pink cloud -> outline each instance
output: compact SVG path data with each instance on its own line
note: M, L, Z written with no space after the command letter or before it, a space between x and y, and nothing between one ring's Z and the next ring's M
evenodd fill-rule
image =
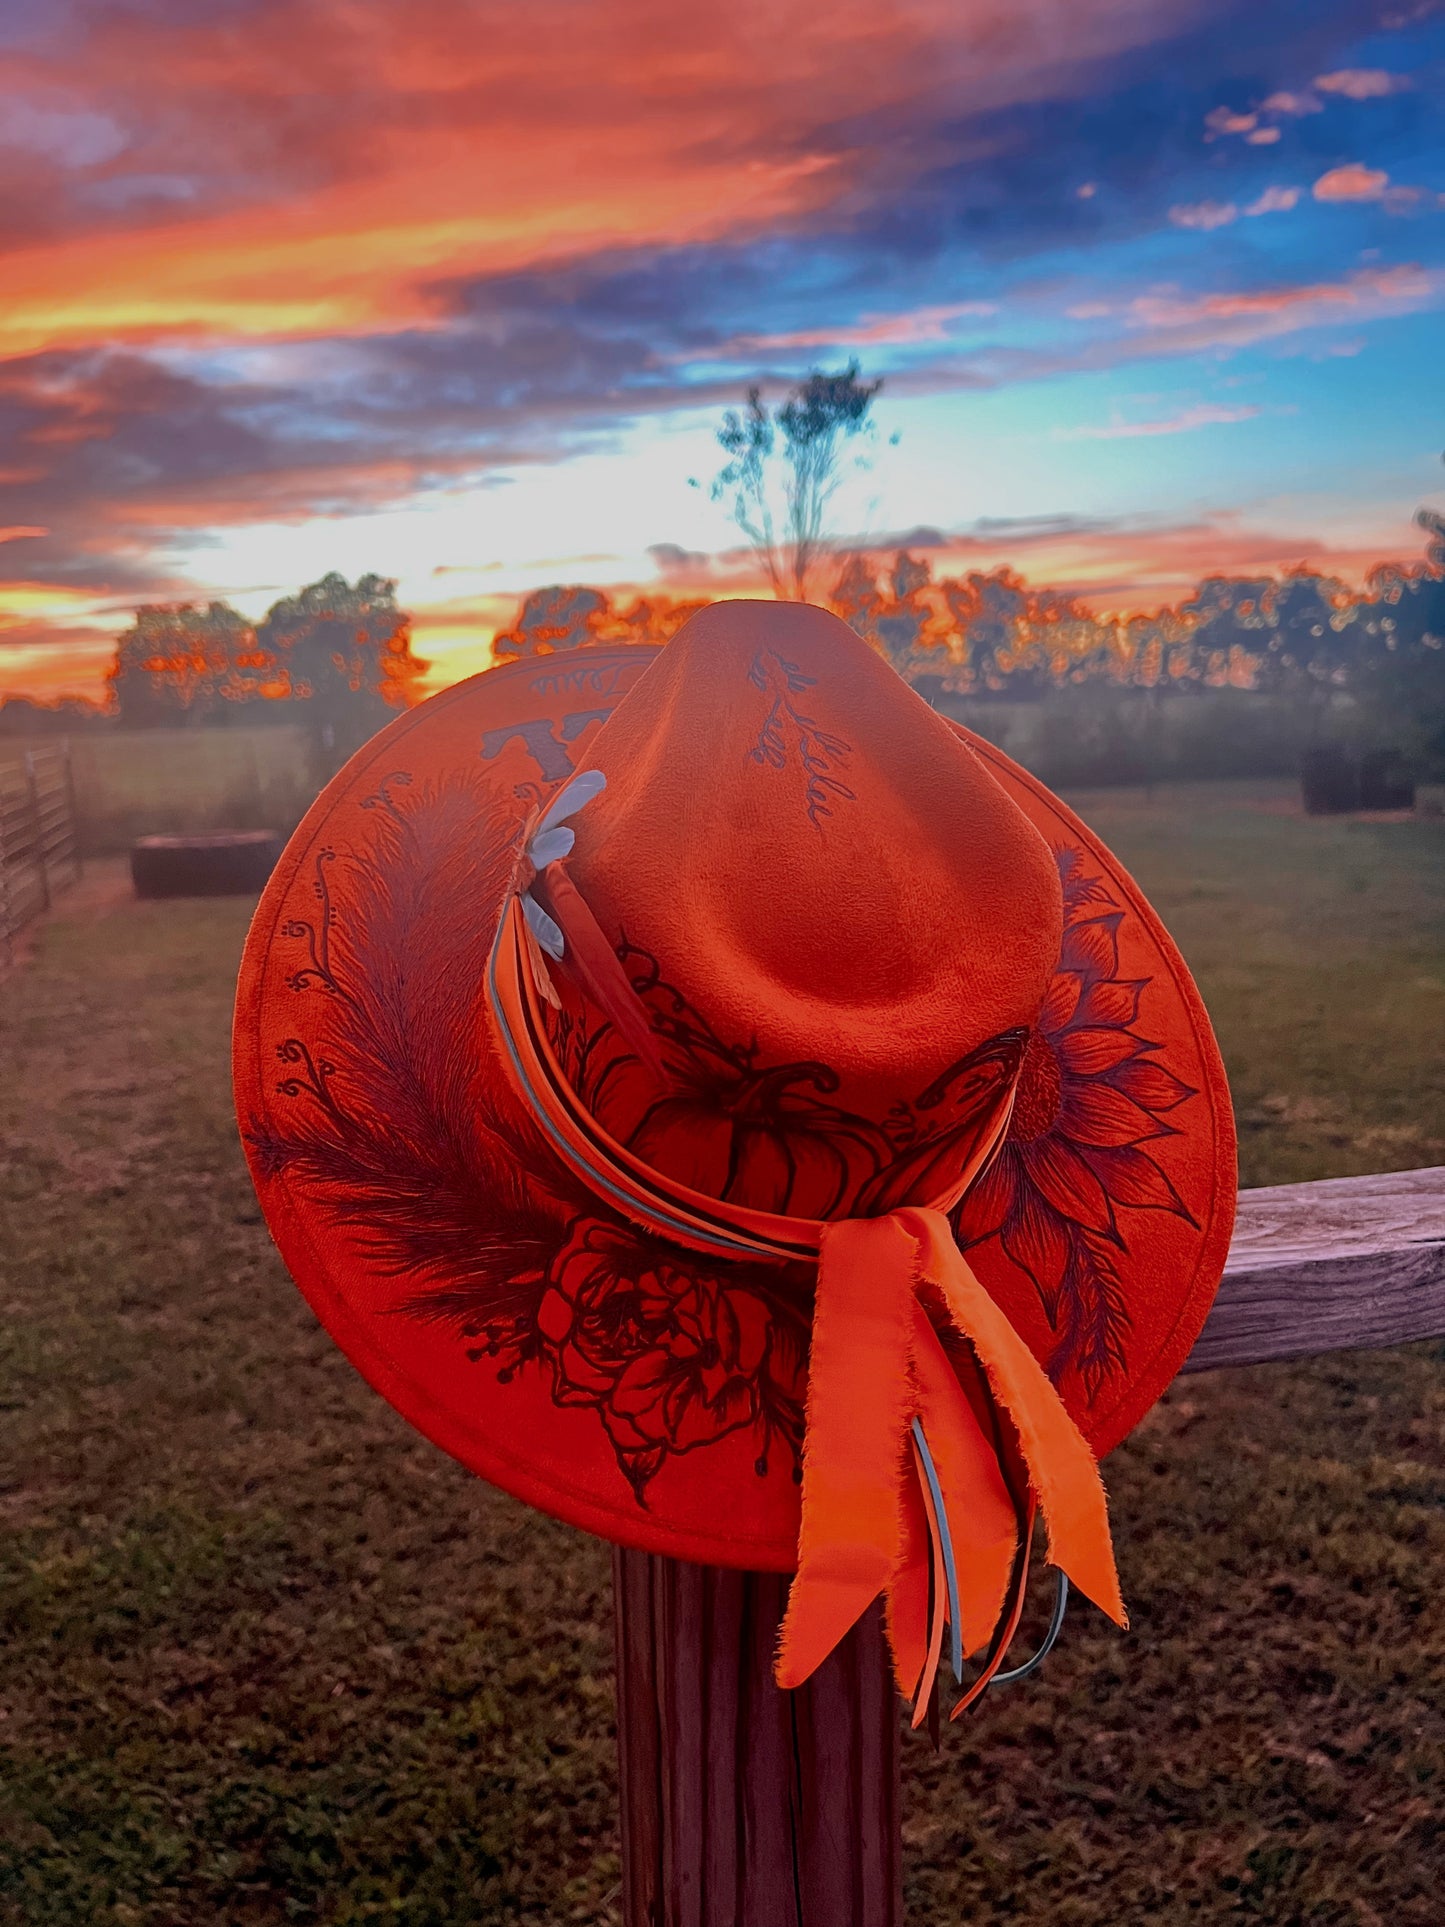
M1171 417L1134 423L1113 422L1105 426L1087 426L1061 432L1059 439L1117 440L1180 434L1210 426L1234 423L1257 417L1262 412L1258 406L1227 407L1215 404L1197 404Z
M1224 106L1213 108L1205 117L1205 126L1208 131L1207 139L1223 134L1242 134L1254 129L1258 123L1258 115L1254 113L1236 113Z
M928 306L891 315L868 314L854 325L738 337L702 355L690 352L689 359L716 359L729 357L738 350L771 350L795 348L831 348L911 345L947 341L949 322L966 317L986 317L997 313L997 304L983 301L971 301L953 304Z
M1279 127L1263 127L1255 130L1246 136L1247 143L1253 145L1263 145L1277 143L1281 138L1281 133Z
M1350 163L1327 171L1313 184L1314 199L1324 202L1368 201L1381 200L1389 184L1389 174L1382 170L1368 168L1358 163Z
M1311 330L1347 326L1357 331L1364 323L1414 313L1438 305L1445 288L1445 272L1406 263L1392 268L1364 267L1339 280L1190 296L1176 285L1161 285L1112 306L1122 325L1120 331L1092 331L1087 337L1045 349L999 344L935 358L925 367L901 370L888 378L893 396L930 395L962 389L989 390L1069 372L1113 368L1144 361L1204 354L1219 356L1260 342L1307 334ZM1087 301L1076 305L1091 310L1101 304ZM1095 319L1090 312L1073 319Z
M1269 186L1255 200L1243 209L1244 215L1253 217L1275 212L1291 211L1299 201L1301 189L1293 187Z
M1264 337L1348 319L1409 312L1430 302L1439 292L1437 278L1413 263L1395 267L1363 269L1338 282L1306 284L1245 292L1186 297L1169 290L1136 297L1129 309L1132 324L1182 338L1187 334L1192 345L1237 345Z
M1323 103L1310 92L1296 93L1288 91L1277 91L1269 96L1262 104L1262 111L1296 117L1308 115L1323 111Z
M1385 96L1408 85L1404 78L1380 69L1344 69L1316 77L1312 84L1314 88L1320 91L1345 97L1356 101Z
M1175 225L1183 228L1210 231L1229 224L1237 219L1239 210L1235 204L1207 200L1199 203L1173 206L1169 210L1169 219Z

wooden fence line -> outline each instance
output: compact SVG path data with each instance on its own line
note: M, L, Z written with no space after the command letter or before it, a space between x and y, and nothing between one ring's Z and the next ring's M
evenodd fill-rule
M880 1613L876 1605L800 1692L781 1694L771 1682L771 1661L787 1585L780 1576L695 1566L618 1547L613 1556L625 1927L902 1927L899 1821L900 1718ZM1185 1370L1197 1371L1445 1336L1445 1166L1425 1170L1244 1191L1223 1286Z
M1377 1348L1445 1334L1445 1165L1410 1171L1254 1189L1240 1192L1237 1221L1224 1278L1209 1319L1183 1369L1191 1373L1227 1365L1264 1363L1344 1349Z
M74 789L68 741L27 751L17 758L0 758L0 963L12 962L16 939L23 928L50 906L55 895L79 877L79 862Z

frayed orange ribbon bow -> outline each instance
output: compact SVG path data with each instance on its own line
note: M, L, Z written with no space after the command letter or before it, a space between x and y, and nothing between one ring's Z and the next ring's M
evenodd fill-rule
M1125 1624L1097 1462L1037 1361L959 1253L946 1218L934 1209L904 1207L881 1219L845 1221L822 1226L806 1408L799 1563L782 1627L776 1675L779 1686L801 1685L881 1592L887 1599L889 1632L900 1689L915 1700L918 1724L939 1662L938 1578L930 1572L929 1487L907 1460L911 1419L920 1417L938 1471L958 1577L961 1642L967 1655L988 1646L1020 1583L1020 1560L1036 1503L1048 1532L1050 1561L1120 1625ZM987 1435L940 1338L939 1323L965 1342L982 1373L991 1403L1009 1423L1026 1473L1030 1494L1021 1507L1005 1474L1006 1444ZM994 1640L993 1664L1001 1662L1005 1647ZM986 1683L981 1679L954 1714Z
M781 1630L774 1675L780 1688L801 1685L882 1593L898 1683L920 1725L931 1701L948 1609L943 1547L951 1539L961 1623L954 1630L965 1654L988 1648L982 1671L951 1712L955 1718L997 1672L1018 1622L1035 1515L1044 1517L1050 1562L1121 1627L1125 1624L1097 1461L1035 1357L968 1267L939 1208L906 1205L878 1218L823 1222L758 1211L695 1193L645 1164L608 1135L571 1088L550 1046L542 1006L555 996L519 894L510 899L491 955L488 990L503 1054L516 1087L554 1148L599 1197L650 1232L715 1257L818 1262L805 1417L798 1566ZM606 941L555 863L542 879L566 942L586 960L588 989L605 981L591 955ZM947 1517L941 1521L911 1428L920 1419ZM976 1365L976 1409L940 1336L947 1333L964 1368Z

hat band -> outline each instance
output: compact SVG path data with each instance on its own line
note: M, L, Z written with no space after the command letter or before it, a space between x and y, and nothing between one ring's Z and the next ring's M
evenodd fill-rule
M801 1685L882 1593L899 1688L914 1701L914 1726L929 1713L947 1623L956 1673L965 1654L985 1653L982 1670L951 1712L955 1718L997 1673L1019 1620L1035 1515L1044 1516L1050 1561L1120 1625L1125 1624L1097 1461L1033 1354L967 1265L944 1214L988 1161L1008 1124L1008 1104L948 1197L875 1217L825 1222L766 1212L699 1194L644 1163L607 1133L570 1086L549 1040L543 1007L555 997L519 895L510 897L488 962L488 998L503 1057L515 1086L552 1148L595 1194L645 1230L715 1259L816 1263L817 1275L805 1410L798 1566L780 1633L774 1677L781 1688Z

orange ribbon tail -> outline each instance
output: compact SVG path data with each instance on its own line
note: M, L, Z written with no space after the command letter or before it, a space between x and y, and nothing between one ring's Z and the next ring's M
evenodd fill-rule
M828 1224L822 1230L806 1411L799 1563L780 1634L774 1677L781 1688L801 1685L881 1593L887 1596L887 1625L900 1687L916 1696L914 1725L926 1716L942 1649L940 1526L917 1453L908 1451L908 1427L918 1414L937 1467L957 1568L962 1641L967 1654L989 1647L983 1674L954 1712L975 1697L1001 1664L1021 1610L1035 1505L1048 1528L1050 1560L1112 1618L1125 1624L1097 1461L1033 1354L974 1277L940 1212L904 1207L885 1218ZM1028 1478L1028 1497L1010 1492L997 1441L987 1436L944 1349L933 1316L946 1320L974 1352L996 1410L1012 1429Z
M984 1290L957 1247L946 1218L934 1211L906 1207L894 1215L917 1240L920 1281L940 1291L951 1323L969 1341L984 1371L996 1401L1013 1425L1048 1534L1050 1562L1060 1568L1079 1590L1121 1627L1127 1626L1109 1531L1106 1500L1097 1460L1038 1362L1005 1315Z
M903 1548L902 1484L912 1401L907 1367L911 1313L910 1295L887 1287L908 1255L901 1227L886 1219L851 1221L823 1228L811 1345L802 1470L802 1519L798 1566L781 1632L775 1675L779 1687L796 1687L812 1674L894 1577Z

